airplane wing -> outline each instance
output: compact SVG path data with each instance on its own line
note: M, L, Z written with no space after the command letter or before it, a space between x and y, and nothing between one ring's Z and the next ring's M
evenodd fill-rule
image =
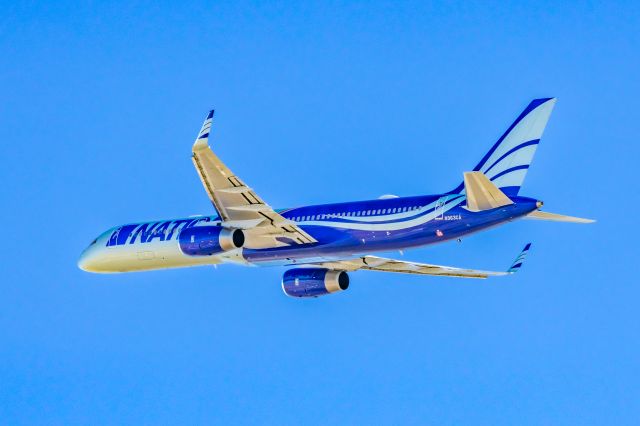
M205 189L213 205L224 224L230 227L243 229L247 238L247 248L261 248L313 243L317 241L297 226L274 211L272 207L268 205L249 187L232 172L212 151L208 142L214 111L212 110L208 115L200 131L192 149L193 154L192 159Z
M487 278L491 276L502 276L512 274L519 270L532 244L528 243L506 272L485 271L470 269L466 269L444 266L421 263L403 261L373 256L366 256L354 259L332 262L321 263L320 266L330 269L349 271L364 270L413 274L443 276L469 278Z

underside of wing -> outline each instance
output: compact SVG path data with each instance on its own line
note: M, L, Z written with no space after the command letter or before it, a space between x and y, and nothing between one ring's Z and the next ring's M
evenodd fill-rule
M262 248L314 243L316 240L293 223L274 211L272 207L267 204L249 187L241 180L214 154L209 145L208 140L213 117L213 111L211 111L204 123L193 146L193 162L205 189L214 207L225 225L230 227L243 229L247 238L246 248Z
M411 274L473 278L485 278L492 276L507 275L509 272L495 272L466 269L406 261L384 258L373 256L365 256L357 259L335 262L325 263L322 266L332 269L352 271L364 269L365 270Z
M404 261L373 256L364 256L359 258L333 262L327 262L319 265L325 268L336 270L354 271L359 270L366 270L412 274L442 276L466 278L479 278L483 279L492 276L502 276L512 274L518 271L531 245L527 244L508 270L503 272L497 271L487 271L452 267L422 263Z

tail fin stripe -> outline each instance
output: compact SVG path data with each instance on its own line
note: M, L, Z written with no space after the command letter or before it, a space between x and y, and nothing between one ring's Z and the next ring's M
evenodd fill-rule
M473 171L479 171L484 164L493 154L500 146L504 140L521 121L531 112L541 105L554 98L544 98L540 99L537 99L531 102L527 107L518 117L511 125L507 130L498 140L487 153Z
M491 171L485 174L490 178L491 178L508 169L521 165L529 165L532 163L528 160L535 152L538 145L530 145L513 154L493 167ZM514 183L518 180L515 175L508 175L505 179ZM526 170L524 172L526 175ZM524 176L522 176L523 180Z
M507 196L516 196L526 176L527 168L522 166L531 164L550 115L556 102L554 98L534 99L508 128L475 167L473 171L482 172L493 181L499 178L495 183L497 187L503 190ZM464 188L464 182L457 187L450 193L461 193ZM516 174L508 172L517 170ZM490 170L494 176L489 175Z
M499 173L496 175L490 178L491 182L506 174L519 170L525 170L529 168L529 165L521 165L513 167L512 167Z
M482 172L486 175L488 175L488 172L492 169L503 160L510 155L528 146L537 145L540 141L540 139L536 139L521 144L513 148L506 153L504 154L498 159L489 167Z

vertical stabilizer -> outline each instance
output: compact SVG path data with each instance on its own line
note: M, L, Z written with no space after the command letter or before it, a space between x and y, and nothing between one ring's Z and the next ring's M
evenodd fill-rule
M508 196L516 196L522 185L534 156L541 137L556 102L556 98L543 98L533 100L475 167L473 171L481 172ZM452 193L462 193L465 183L461 183Z

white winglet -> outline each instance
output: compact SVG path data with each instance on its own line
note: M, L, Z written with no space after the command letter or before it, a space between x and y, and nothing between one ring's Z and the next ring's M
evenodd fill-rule
M199 132L195 142L194 141L193 150L199 150L208 147L208 139L210 131L212 125L212 121L214 114L214 110L210 110Z

